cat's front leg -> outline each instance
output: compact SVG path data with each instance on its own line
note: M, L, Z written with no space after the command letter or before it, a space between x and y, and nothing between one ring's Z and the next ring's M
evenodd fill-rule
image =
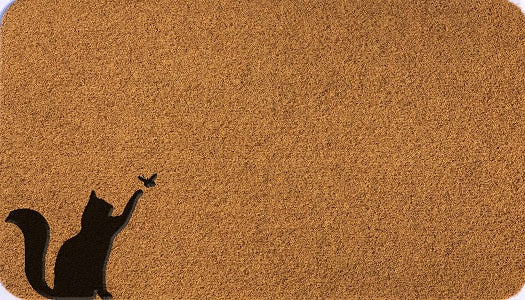
M108 291L104 289L105 290L98 290L97 293L101 298L105 300L107 299L111 299L113 298L112 294L108 292Z

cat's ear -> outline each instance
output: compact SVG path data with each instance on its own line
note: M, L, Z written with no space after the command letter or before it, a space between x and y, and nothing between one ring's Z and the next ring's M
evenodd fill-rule
M97 198L94 190L92 190L90 196L90 198Z

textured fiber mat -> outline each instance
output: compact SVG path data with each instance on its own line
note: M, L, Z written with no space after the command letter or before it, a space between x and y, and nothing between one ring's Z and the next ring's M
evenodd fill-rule
M519 8L504 0L476 1L245 1L235 4L229 1L78 1L18 0L8 10L1 25L0 200L0 281L16 296L32 299L40 297L29 283L24 270L24 237L19 227L2 221L15 209L27 208L37 211L48 221L50 235L45 264L45 281L53 289L55 261L64 242L79 233L91 190L114 207L113 216L121 214L134 191L144 190L126 227L114 239L106 269L106 287L115 299L208 298L506 298L516 293L525 283L525 17ZM157 173L156 187L146 188L136 176ZM97 252L97 241L82 248Z

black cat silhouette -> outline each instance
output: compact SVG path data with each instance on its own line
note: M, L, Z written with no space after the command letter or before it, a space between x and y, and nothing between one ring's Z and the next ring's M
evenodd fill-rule
M138 200L144 192L139 189L132 195L123 212L120 216L112 216L113 206L97 196L93 190L82 216L80 233L65 242L60 249L56 259L54 285L52 290L45 281L45 259L49 238L49 226L45 218L39 212L29 209L19 209L11 211L5 221L16 224L22 231L25 241L25 270L27 278L30 284L38 293L47 298L55 299L72 298L80 298L93 299L97 293L103 299L113 298L106 288L105 270L114 237L127 225Z

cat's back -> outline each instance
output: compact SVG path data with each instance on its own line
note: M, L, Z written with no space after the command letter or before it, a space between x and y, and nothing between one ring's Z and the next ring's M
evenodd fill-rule
M80 233L65 242L61 247L58 253L55 266L55 281L66 282L64 281L83 280L92 276L94 272L99 272L103 267L111 242L95 234Z
M57 255L55 266L54 291L58 296L69 296L73 295L86 296L91 296L94 292L93 278L97 276L96 266L97 262L93 256L93 247L84 235L79 234L64 242Z

